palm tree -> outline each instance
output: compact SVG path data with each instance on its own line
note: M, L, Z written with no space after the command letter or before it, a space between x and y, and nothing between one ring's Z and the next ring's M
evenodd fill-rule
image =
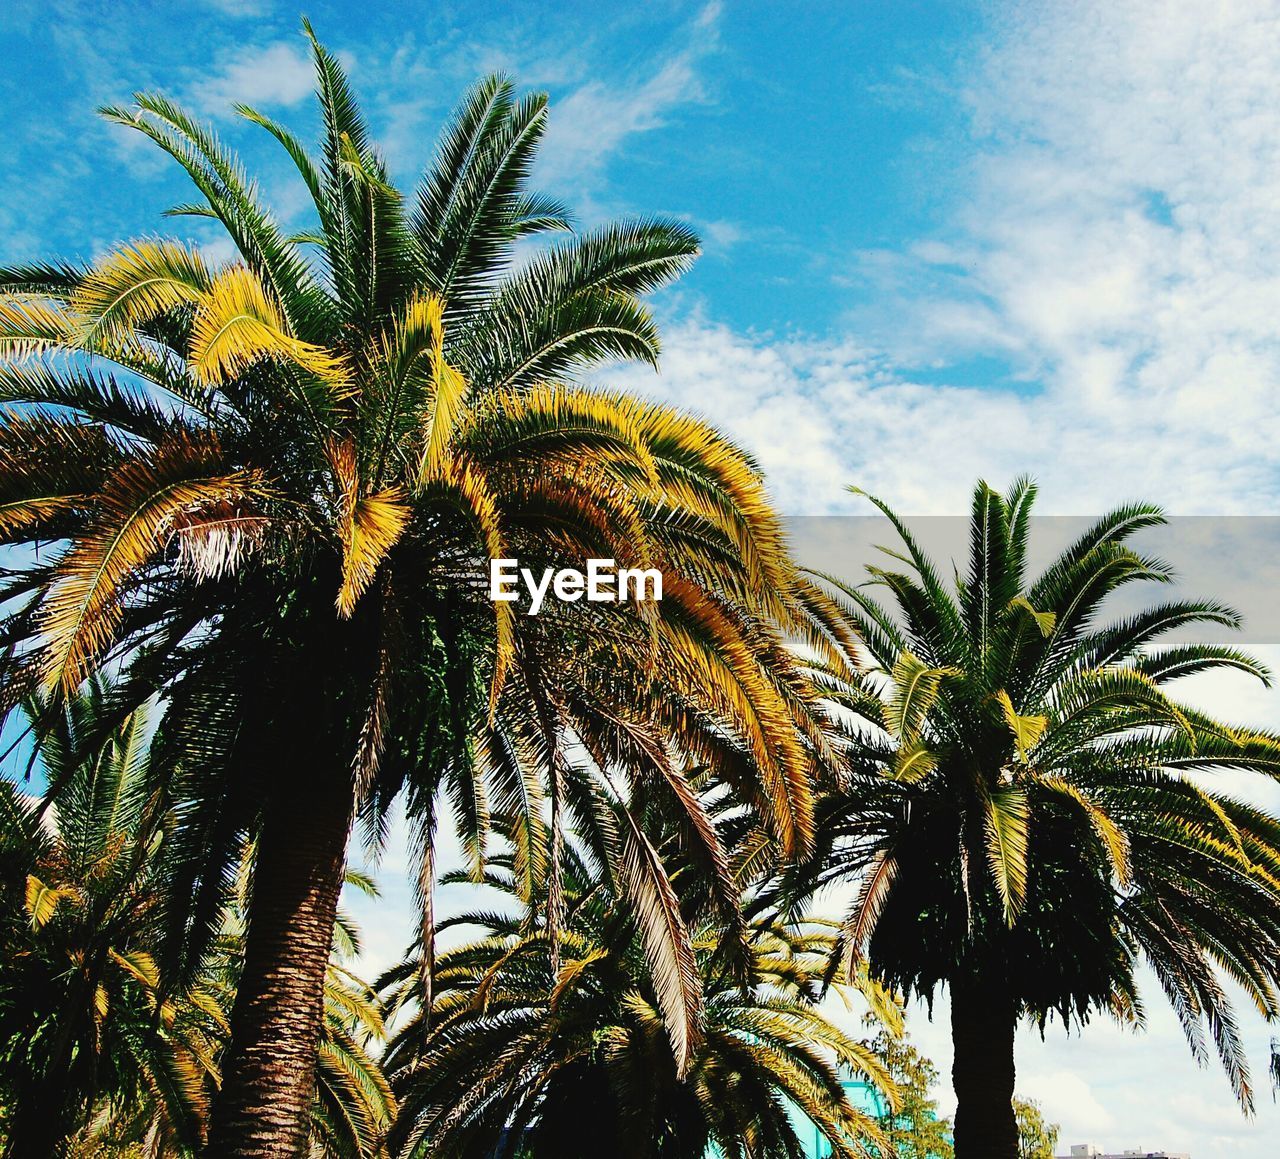
M242 906L231 909L194 985L169 997L156 961L177 811L151 768L154 707L135 710L99 744L110 689L92 680L58 713L26 706L34 736L32 758L47 779L63 786L56 805L21 795L10 781L0 779L3 923L7 957L0 971L0 1118L6 1138L4 1155L65 1154L68 1159L184 1159L195 1154L205 1129L243 948ZM325 1011L310 1118L310 1159L379 1159L395 1112L394 1098L369 1047L386 1039L378 997L346 965L360 950L358 929L340 912L325 987ZM348 872L347 883L374 897L377 887L365 876Z
M1082 1022L1099 1009L1141 1023L1133 970L1140 957L1152 967L1201 1060L1206 1026L1241 1104L1252 1106L1248 1070L1222 977L1232 979L1268 1019L1280 1015L1280 821L1216 785L1211 775L1226 771L1274 778L1280 771L1280 742L1271 734L1223 724L1173 699L1169 683L1192 673L1237 670L1268 680L1259 663L1233 648L1164 640L1173 631L1198 625L1239 626L1239 616L1219 603L1173 599L1116 620L1105 615L1105 598L1134 582L1170 582L1169 566L1128 546L1133 534L1164 522L1158 508L1132 504L1101 518L1034 580L1025 573L1034 486L1024 478L1003 497L981 482L974 493L968 572L946 585L904 522L877 500L902 539L902 570L869 568L870 584L888 587L898 606L893 613L862 587L831 580L879 669L853 685L818 674L845 711L846 770L819 807L815 854L788 889L844 883L858 887L842 933L841 960L850 969L865 956L879 980L908 994L951 992L957 1159L1013 1159L1018 1147L1013 1105L1015 1027L1022 1017Z
M0 847L3 851L0 903L6 957L0 970L0 1104L4 1109L4 1156L55 1155L104 1107L125 1118L140 1103L148 1104L147 1136L170 1153L194 1153L224 1024L216 989L204 978L178 994L166 995L153 952L158 939L163 873L158 853L172 827L172 813L162 793L154 791L148 772L148 743L154 720L145 706L128 716L101 747L87 754L77 747L78 733L97 730L103 690L94 684L44 728L37 747L45 770L65 784L56 809L46 810L38 799L24 797L9 780L0 781Z
M847 1035L816 1006L836 936L832 925L804 919L792 925L760 920L750 930L745 977L726 969L719 953L722 928L711 920L695 926L694 952L704 994L704 1025L683 1077L663 1022L655 977L628 901L596 859L570 843L566 850L566 925L561 934L564 958L553 973L547 927L523 903L510 858L495 858L485 880L503 899L441 922L441 931L465 932L468 940L440 954L429 1021L421 1009L417 962L410 960L383 978L388 1008L414 1011L393 1039L385 1064L402 1103L392 1147L405 1159L488 1156L554 1159L606 1154L635 1159L703 1159L710 1145L726 1159L763 1155L803 1156L802 1140L815 1125L838 1156L874 1156L885 1141L875 1119L850 1103L840 1077L866 1077L891 1105L897 1096L882 1063L869 1046ZM900 1013L890 997L863 974L854 983L881 1017L900 1033ZM453 873L446 881L471 881L466 873Z
M795 575L753 462L704 424L663 407L555 381L608 358L657 358L656 331L638 296L683 271L697 250L693 234L676 224L643 220L578 234L518 264L517 245L546 231L570 231L563 208L524 189L546 118L545 97L516 98L505 81L484 81L462 102L409 206L390 183L337 59L312 39L325 132L316 158L283 126L243 109L283 145L315 203L314 229L288 236L263 206L234 156L176 105L152 94L107 115L152 139L188 172L202 200L176 210L219 220L240 256L212 269L196 249L168 240L125 244L91 268L56 264L4 271L0 317L0 530L21 564L3 591L1 693L11 703L37 689L65 695L93 671L119 668L121 709L160 688L167 704L156 757L180 779L184 875L175 880L165 975L188 976L216 931L245 838L258 842L245 957L209 1147L217 1155L293 1155L305 1137L327 962L350 827L358 814L377 835L390 802L406 787L428 884L437 803L443 793L465 831L482 835L488 799L527 795L530 763L551 789L553 875L561 825L559 757L581 724L611 767L658 780L677 799L688 766L720 768L765 814L782 849L802 849L810 835L812 765L826 756L813 701L780 647L781 631L806 636L838 664L850 641L820 622L824 598ZM661 603L559 604L551 615L523 616L485 596L489 560L501 556L537 569L599 557L663 572ZM659 898L658 864L636 837L635 893ZM656 907L645 910L676 939L688 937ZM521 743L523 761L507 759L504 737Z

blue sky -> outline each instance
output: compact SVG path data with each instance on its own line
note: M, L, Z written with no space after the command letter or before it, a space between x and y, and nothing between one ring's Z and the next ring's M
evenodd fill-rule
M695 271L656 301L666 334L662 374L627 366L599 376L697 409L728 429L762 460L781 509L796 514L864 511L843 486L857 482L913 514L960 513L976 476L1001 483L1028 469L1042 481L1042 510L1076 515L1142 496L1183 514L1252 515L1280 513L1276 407L1280 381L1280 9L1272 0L1036 3L576 3L309 4L308 15L349 66L396 174L409 181L428 155L438 125L469 80L496 69L552 94L552 123L538 182L593 220L656 211L695 223L707 243ZM215 0L143 5L16 1L1 16L0 260L97 254L124 236L180 230L225 256L213 233L159 215L189 195L178 173L144 143L96 119L93 107L153 86L182 99L242 150L285 219L302 225L303 199L267 139L229 114L231 100L246 100L308 131L310 75L294 2ZM1224 1079L1196 1071L1155 993L1143 1039L1101 1026L1076 1039L1027 1037L1019 1080L1064 1126L1063 1144L1092 1138L1113 1148L1168 1145L1202 1158L1272 1156L1280 1120L1265 1095L1252 1125L1234 1112ZM386 905L361 909L372 949L389 956L405 938L408 896L394 848L385 864ZM1277 696L1227 682L1198 694L1234 717L1280 726ZM916 1017L917 1035L947 1071L946 1034ZM1256 1019L1246 1024L1259 1069L1268 1033Z
M549 91L558 109L541 178L587 217L654 211L689 218L705 231L708 255L682 289L715 303L717 314L736 325L782 332L828 333L869 288L835 284L858 254L935 230L955 178L962 113L946 92L985 21L971 4L795 5L782 20L776 4L745 4L730 11L673 4L616 7L577 3L543 6L482 3L420 6L410 18L397 6L309 5L308 13L321 36L349 60L398 176L411 181L429 153L434 131L467 82L490 70ZM21 6L0 42L10 66L0 81L0 100L26 115L9 126L5 256L51 247L77 252L126 234L157 229L157 213L182 193L180 178L92 115L95 104L125 99L137 87L160 87L217 119L271 176L284 172L258 133L233 124L228 105L238 98L311 125L308 67L294 7L244 4ZM24 192L15 178L25 170L38 176Z
M1280 370L1273 318L1280 303L1276 83L1273 4L1017 3L617 4L311 5L311 20L349 64L396 174L410 181L428 155L439 124L467 82L495 69L551 93L554 113L538 180L590 221L635 212L663 212L693 221L707 241L694 273L659 300L668 342L662 376L628 368L612 378L709 412L760 455L782 507L793 514L856 510L842 486L852 480L921 513L962 511L974 476L1002 480L1033 467L1044 485L1043 509L1078 514L1137 494L1194 514L1275 512L1280 489L1271 398ZM274 0L223 0L142 6L16 0L0 23L7 144L0 172L0 257L99 253L120 237L177 228L219 247L199 224L164 222L160 211L188 195L181 178L147 143L95 118L94 106L155 86L187 102L242 150L285 219L302 223L303 197L271 142L229 112L242 98L305 129L315 123L298 10Z

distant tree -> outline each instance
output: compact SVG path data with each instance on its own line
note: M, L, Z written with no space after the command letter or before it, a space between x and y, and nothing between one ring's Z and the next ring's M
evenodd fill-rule
M897 1113L887 1109L880 1115L881 1127L892 1145L896 1159L953 1159L954 1152L950 1137L951 1121L938 1115L936 1102L931 1093L939 1077L937 1068L931 1060L919 1052L904 1033L901 1037L884 1027L866 1045L881 1059L890 1077L899 1088L902 1103Z
M1038 1102L1014 1098L1013 1104L1018 1128L1019 1150L1019 1159L1054 1159L1059 1135L1059 1125L1046 1122Z

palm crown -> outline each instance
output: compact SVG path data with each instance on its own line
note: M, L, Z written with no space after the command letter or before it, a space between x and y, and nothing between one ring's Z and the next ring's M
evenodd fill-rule
M403 1104L392 1143L404 1156L575 1156L605 1152L622 1156L702 1159L710 1147L728 1159L760 1154L803 1155L804 1116L840 1157L880 1154L885 1141L875 1119L850 1102L841 1080L857 1078L871 1083L890 1106L898 1095L879 1058L815 1005L836 936L831 924L805 919L786 924L758 918L749 928L749 950L741 972L724 968L719 922L693 920L692 965L704 996L698 1041L682 1067L663 1019L663 972L654 968L643 930L594 843L567 847L562 963L552 969L548 930L521 900L509 859L497 858L484 879L502 902L454 916L440 924L456 943L438 957L436 990L426 1010L412 959L382 979L390 1011L411 1010L392 1042L384 1063ZM890 996L862 972L852 982L891 1033L901 1032L900 1013ZM593 1129L583 1131L582 1108L590 1106ZM456 872L450 879L462 883L473 879Z
M0 895L7 951L0 977L0 1054L3 1058L4 1155L57 1154L102 1111L148 1105L143 1131L164 1154L191 1153L215 1074L217 1047L224 1028L219 981L207 972L176 993L164 990L154 955L165 883L161 853L174 826L170 801L150 781L148 741L154 722L145 706L127 717L99 747L83 752L80 738L97 732L104 701L101 687L92 685L58 715L32 709L41 726L36 745L45 774L62 786L57 808L47 811L36 798L24 798L10 781L0 784L0 846L4 859Z
M1011 1155L1012 1033L1018 1015L1084 1020L1094 1008L1141 1020L1133 969L1139 956L1152 966L1200 1057L1206 1023L1237 1094L1249 1105L1248 1074L1221 974L1234 980L1267 1017L1276 1016L1280 955L1280 826L1267 814L1215 786L1205 775L1232 769L1274 778L1280 770L1280 746L1272 735L1225 725L1175 700L1167 686L1184 675L1231 668L1268 680L1258 662L1231 647L1164 641L1175 630L1200 625L1238 627L1238 615L1217 603L1181 600L1158 603L1123 619L1108 619L1103 601L1127 584L1170 582L1169 566L1128 546L1133 534L1164 522L1158 509L1141 504L1119 509L1089 528L1035 579L1025 573L1034 485L1021 479L1005 497L980 483L974 495L968 571L949 588L903 521L878 501L901 535L904 569L870 568L870 585L888 587L898 607L892 612L861 586L836 583L879 669L853 686L831 685L846 712L846 773L820 807L811 883L854 882L858 890L841 938L846 966L867 955L878 978L905 991L930 996L940 984L951 989L956 1054L957 1154Z

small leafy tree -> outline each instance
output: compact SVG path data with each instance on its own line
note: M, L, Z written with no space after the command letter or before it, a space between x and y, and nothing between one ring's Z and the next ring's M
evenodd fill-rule
M901 1103L897 1113L887 1109L880 1117L881 1127L892 1147L891 1153L898 1159L953 1159L954 1152L950 1137L951 1121L939 1115L937 1101L931 1096L939 1076L935 1063L918 1051L905 1033L900 1036L883 1027L867 1044L874 1054L881 1059L889 1075L900 1091Z
M1059 1135L1059 1125L1046 1122L1039 1104L1033 1101L1014 1098L1014 1108L1018 1130L1019 1148L1019 1159L1054 1159Z

